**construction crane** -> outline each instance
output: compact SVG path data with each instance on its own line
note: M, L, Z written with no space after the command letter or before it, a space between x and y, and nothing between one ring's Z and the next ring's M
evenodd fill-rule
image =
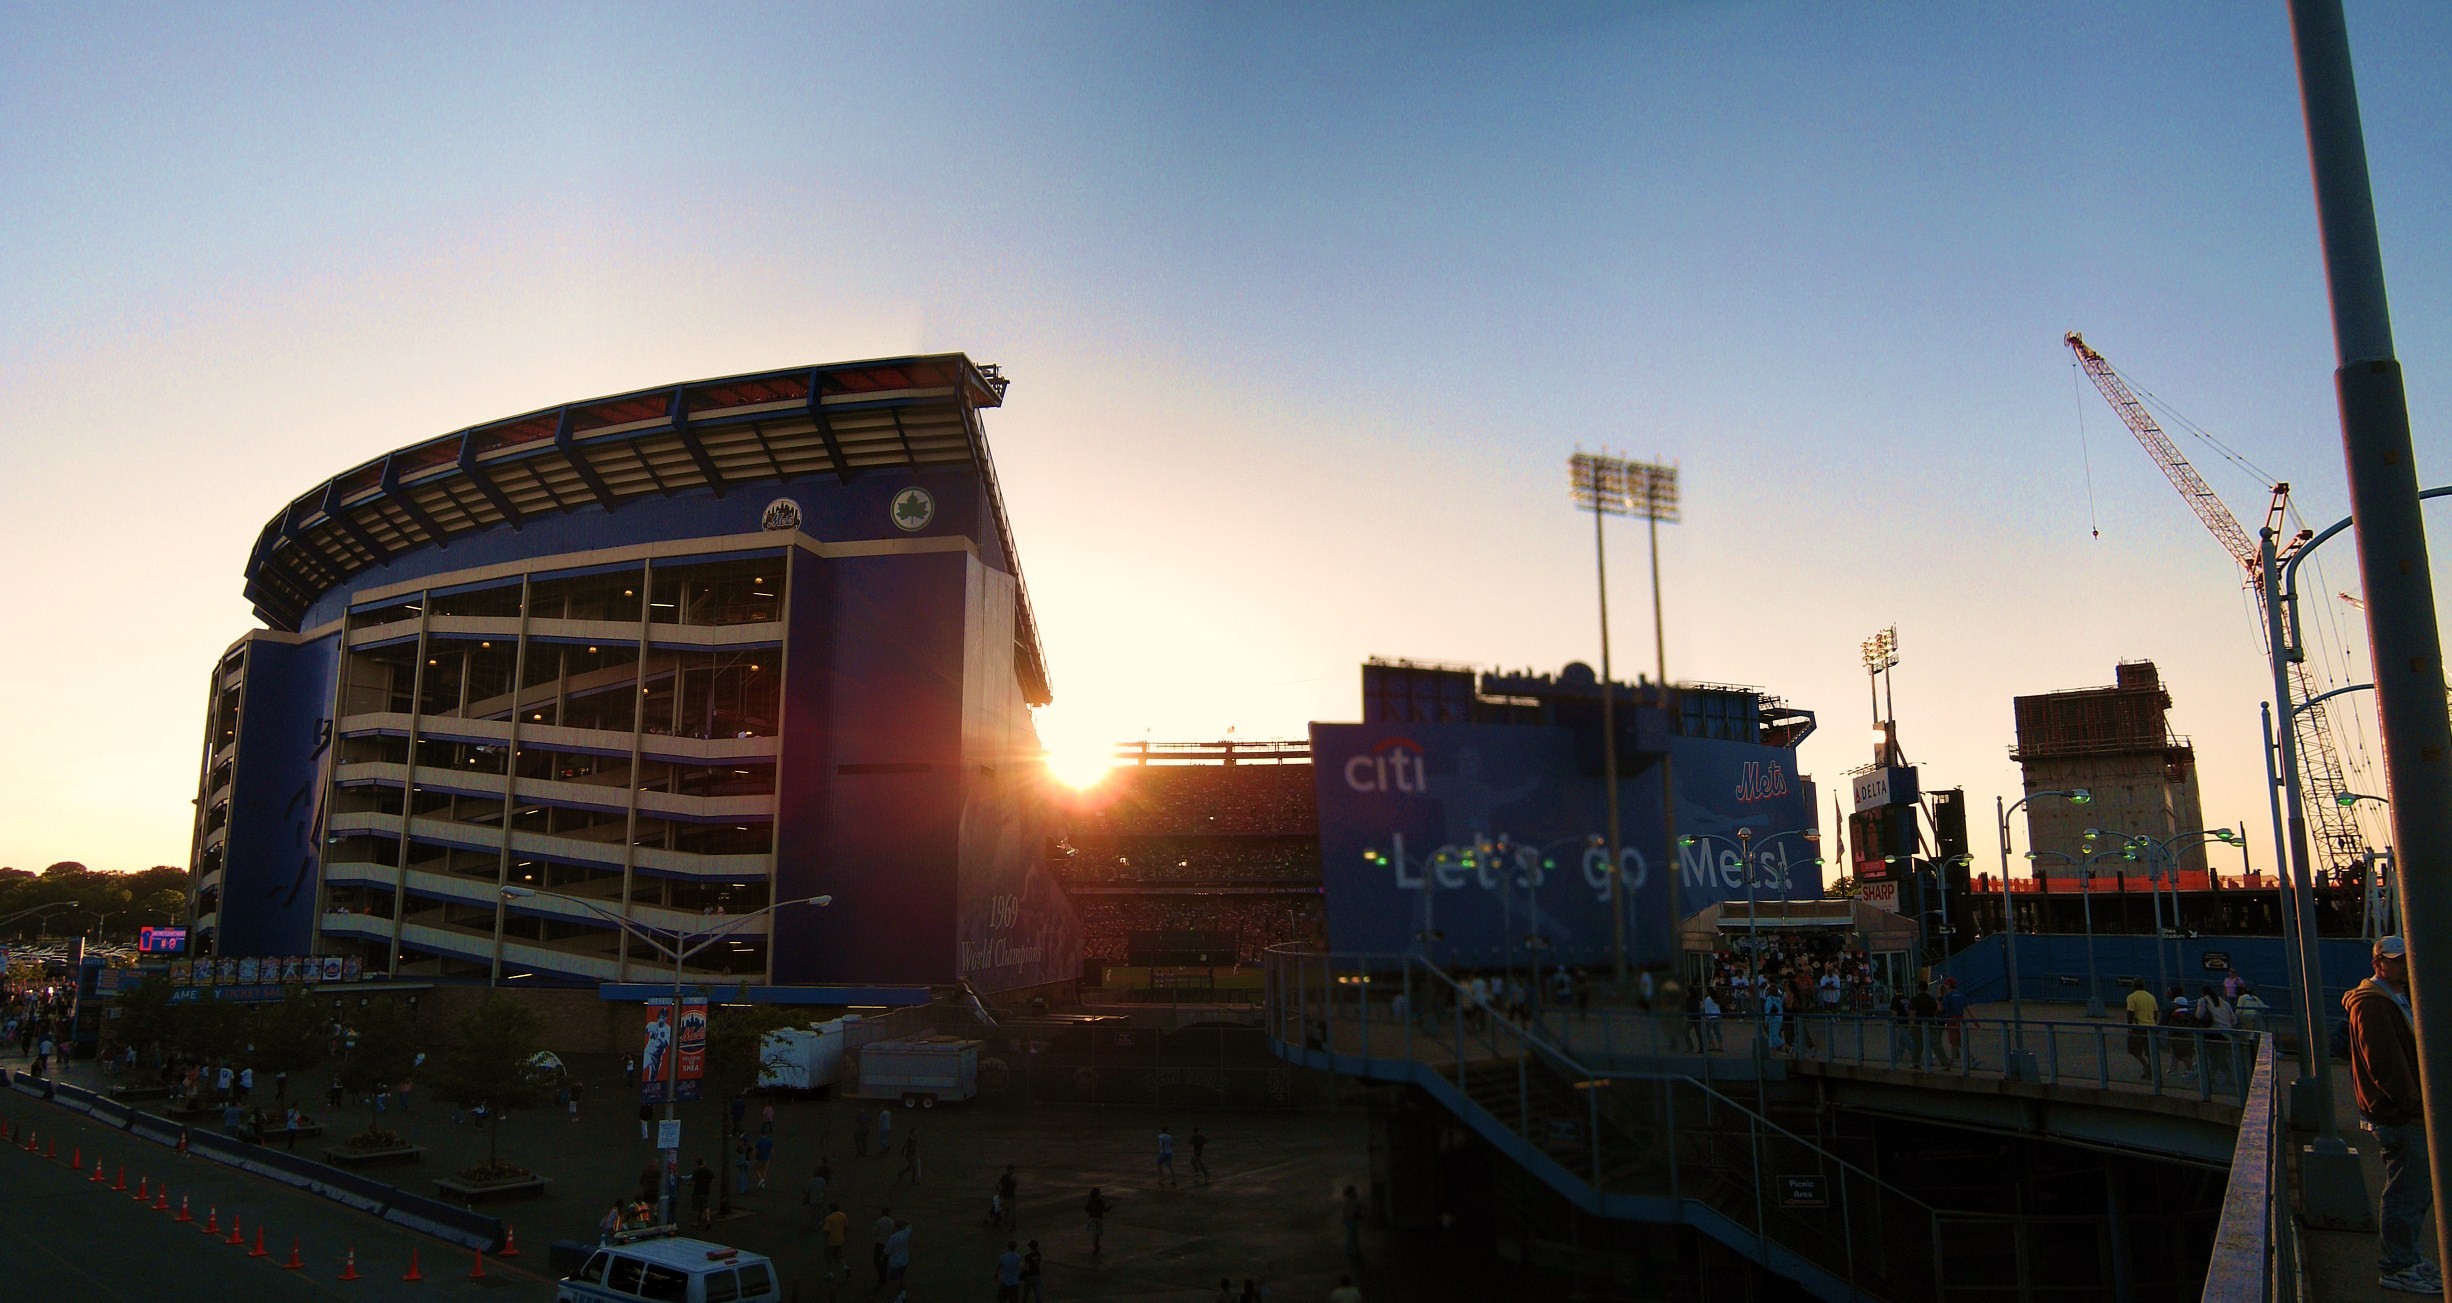
M2242 570L2244 583L2254 593L2260 615L2267 615L2260 549L2104 357L2072 330L2063 339L2082 368L2191 509ZM2316 852L2336 874L2357 871L2368 851L2354 811L2339 800L2348 790L2340 754L2304 659L2293 658L2287 664L2291 719L2296 735L2304 793L2311 810ZM2272 485L2266 525L2285 548L2305 540L2283 534L2282 523L2290 492L2287 482ZM2257 628L2268 655L2271 651L2268 619L2259 619Z

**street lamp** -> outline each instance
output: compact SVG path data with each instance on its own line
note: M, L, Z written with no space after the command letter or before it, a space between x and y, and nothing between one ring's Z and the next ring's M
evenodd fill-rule
M2156 934L2154 947L2158 973L2157 1000L2162 999L2169 986L2169 971L2166 963L2160 893L2167 882L2172 893L2171 931L2178 932L2182 928L2177 887L2177 858L2183 839L2202 838L2245 847L2243 833L2226 828L2181 831L2163 840L2146 835L2094 828L2087 829L2083 839L2089 844L2104 837L2119 842L2124 859L2137 860L2137 848L2144 848L2151 894L2155 905Z
M722 941L744 926L783 907L805 904L822 908L833 903L831 894L774 902L748 913L725 917L724 922L704 931L688 932L671 928L672 944L667 945L658 935L599 903L585 898L515 886L501 887L500 896L507 901L543 898L580 906L612 922L630 936L673 959L672 1033L675 1040L665 1055L664 1118L668 1122L677 1119L677 1070L683 1001L683 966L686 959ZM667 1180L659 1188L659 1223L670 1225L672 1192L669 1179L676 1167L678 1149L665 1149ZM695 946L683 944L697 938Z
M2360 801L2372 801L2386 805L2390 804L2389 798L2376 795L2348 792L2343 792L2335 798L2336 805L2345 808L2353 807Z
M2049 789L2026 794L2018 803L2002 806L2002 797L1996 796L2005 934L2006 971L2012 1004L2012 1041L2008 1056L2008 1069L2011 1076L2031 1076L2034 1066L2023 1047L2022 995L2020 990L2017 957L2015 909L2010 887L2011 815L2035 799L2048 797L2064 799L2073 805L2084 806L2091 802L2090 789L2080 787L2069 789Z
M47 903L18 911L0 919L0 926L5 926L18 920L42 915L55 910L72 910L80 907L80 902L74 900Z
M2105 1017L2105 1006L2099 993L2094 936L2091 925L2091 865L2099 860L2116 857L2121 852L2109 851L2092 854L2079 858L2055 851L2030 851L2024 855L2031 862L2046 856L2059 859L2076 867L2081 874L2081 898L2086 940L2088 977L2086 1017L2097 1018Z

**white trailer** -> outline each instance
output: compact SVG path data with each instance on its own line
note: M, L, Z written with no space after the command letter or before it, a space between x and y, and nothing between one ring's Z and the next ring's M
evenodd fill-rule
M783 1028L768 1032L761 1041L759 1087L790 1091L816 1091L835 1085L842 1075L845 1061L846 1024L858 1022L857 1014L798 1028Z
M899 1099L906 1108L931 1108L940 1100L952 1102L976 1097L980 1042L950 1038L929 1038L874 1042L856 1051L856 1079L851 1094L864 1099Z

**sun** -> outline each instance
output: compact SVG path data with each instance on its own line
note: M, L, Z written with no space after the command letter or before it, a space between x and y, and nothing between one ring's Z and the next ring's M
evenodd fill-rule
M1045 753L1049 774L1059 782L1077 790L1085 790L1098 784L1115 766L1112 746L1071 744L1052 747Z

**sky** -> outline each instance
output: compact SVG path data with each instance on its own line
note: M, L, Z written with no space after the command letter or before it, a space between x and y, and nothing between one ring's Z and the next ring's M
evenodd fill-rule
M1548 670L1598 656L1591 523L1567 503L1565 459L1580 446L1677 461L1686 511L1660 538L1670 676L1761 686L1820 716L1800 762L1828 790L1869 755L1861 640L1896 624L1899 735L1928 786L2014 797L2012 696L2110 682L2117 660L2156 660L2200 757L2208 822L2246 822L2254 866L2273 866L2256 725L2266 685L2252 612L2229 562L2069 362L2069 329L2263 475L2286 479L2311 526L2346 512L2322 272L2284 7L2202 4L1113 5L0 7L0 606L0 865L184 863L209 667L254 621L239 589L250 543L287 498L386 450L481 421L594 395L761 368L952 349L1004 366L1013 388L986 423L1057 688L1040 728L1051 744L1301 736L1307 721L1359 718L1359 663L1370 655ZM2424 484L2452 480L2445 419L2452 380L2452 9L2411 0L2348 4L2390 292ZM1650 669L1650 594L1639 533L1615 528L1609 576L1619 673ZM2175 427L2184 450L2252 531L2263 520L2263 479ZM2328 596L2322 674L2364 678L2359 612ZM2342 718L2360 790L2381 790L2374 726L2362 707ZM2321 552L2325 594L2358 591L2349 541Z

